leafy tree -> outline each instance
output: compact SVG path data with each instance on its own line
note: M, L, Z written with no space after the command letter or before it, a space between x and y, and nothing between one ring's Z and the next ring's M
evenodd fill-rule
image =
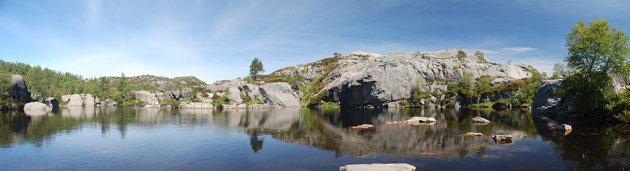
M265 71L263 67L262 60L261 62L258 58L254 58L250 66L250 75L252 75L255 80L257 76L260 73Z
M560 93L565 95L572 99L576 108L580 111L592 117L601 117L602 110L605 113L611 110L611 99L613 87L611 81L612 79L609 74L614 74L627 73L628 69L627 57L630 50L627 45L628 37L625 32L609 25L608 21L601 19L597 19L590 22L590 25L586 25L583 21L578 22L567 35L567 40L566 44L569 52L565 60L568 64L568 67L575 69L576 73L566 78L563 82Z
M470 97L474 96L475 92L473 88L474 88L474 75L471 73L466 73L462 75L460 85L461 89L460 90L460 94L462 94L466 97Z

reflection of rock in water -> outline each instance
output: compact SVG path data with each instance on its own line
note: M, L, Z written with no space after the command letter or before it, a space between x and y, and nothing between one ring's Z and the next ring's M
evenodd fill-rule
M462 157L474 152L483 150L488 146L495 143L490 136L497 134L509 134L514 136L513 141L529 138L527 133L516 128L520 127L509 124L493 124L482 126L472 124L472 115L462 116L454 111L420 110L416 111L400 110L383 110L345 109L340 111L328 112L317 112L306 110L301 112L291 111L259 111L255 112L235 111L227 114L230 126L247 130L249 134L271 134L274 138L299 144L305 144L327 150L350 154L356 156L369 156L377 154L386 154L398 156L407 156L426 155L446 157ZM410 119L411 115L433 117L438 119L437 124L413 126L404 124L398 125L383 125L384 122ZM486 127L491 129L484 129L486 136L474 137L460 136L470 130L478 129L478 127ZM373 124L377 126L374 132L357 131L347 128L362 124ZM483 117L504 119L512 114L516 114L515 118L524 118L516 113L512 113L507 116L489 113ZM251 140L256 140L253 135Z
M95 110L97 110L93 107L66 107L68 108L63 108L61 111L61 115L64 117L70 117L76 119L88 119L92 118L95 114Z
M224 111L227 116L227 124L231 127L242 129L258 129L281 130L289 130L293 125L298 125L301 118L301 113L299 108L284 108L286 109L260 110L228 110Z

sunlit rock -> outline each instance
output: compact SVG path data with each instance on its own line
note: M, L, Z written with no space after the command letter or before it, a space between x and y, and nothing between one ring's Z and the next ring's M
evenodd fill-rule
M417 168L409 164L404 163L386 164L379 163L375 163L373 164L356 164L346 165L339 168L340 171L415 171L416 169Z
M490 123L490 121L484 118L480 117L476 117L472 119L472 122L475 123L480 123L485 124Z

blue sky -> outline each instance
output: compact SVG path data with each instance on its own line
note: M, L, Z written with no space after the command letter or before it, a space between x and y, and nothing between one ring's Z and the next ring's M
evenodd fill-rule
M467 0L429 0L425 1L387 0L343 0L283 1L269 0L247 1L200 1L84 0L25 1L0 0L0 59L13 62L21 62L77 74L87 77L116 76L123 72L128 76L150 74L172 77L194 75L209 83L219 80L246 76L252 59L256 57L261 59L268 73L281 67L314 61L331 56L333 52L347 54L353 51L363 51L383 53L423 51L435 51L444 49L461 48L469 51L484 50L491 61L502 63L524 63L533 65L537 69L550 73L554 63L561 62L566 55L565 38L571 27L581 20L589 21L595 17L603 18L622 29L630 32L630 1L616 0L595 0L591 1L571 0L503 0L489 1Z

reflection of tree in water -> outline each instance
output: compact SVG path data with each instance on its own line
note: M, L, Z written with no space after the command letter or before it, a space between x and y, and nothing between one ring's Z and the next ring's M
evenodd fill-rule
M256 153L260 150L262 149L263 145L264 137L263 139L262 135L258 135L258 132L256 131L251 131L253 132L248 134L250 134L250 145L253 151Z
M571 123L573 127L573 131L565 137L563 132L551 131L547 123L554 122L556 125L558 121L565 123L559 118L551 119L548 115L540 114L534 114L534 120L536 124L536 128L544 141L552 142L554 151L560 155L563 159L568 161L568 170L621 170L630 168L630 126L626 125L604 125L592 123L589 121L579 121L576 123Z

